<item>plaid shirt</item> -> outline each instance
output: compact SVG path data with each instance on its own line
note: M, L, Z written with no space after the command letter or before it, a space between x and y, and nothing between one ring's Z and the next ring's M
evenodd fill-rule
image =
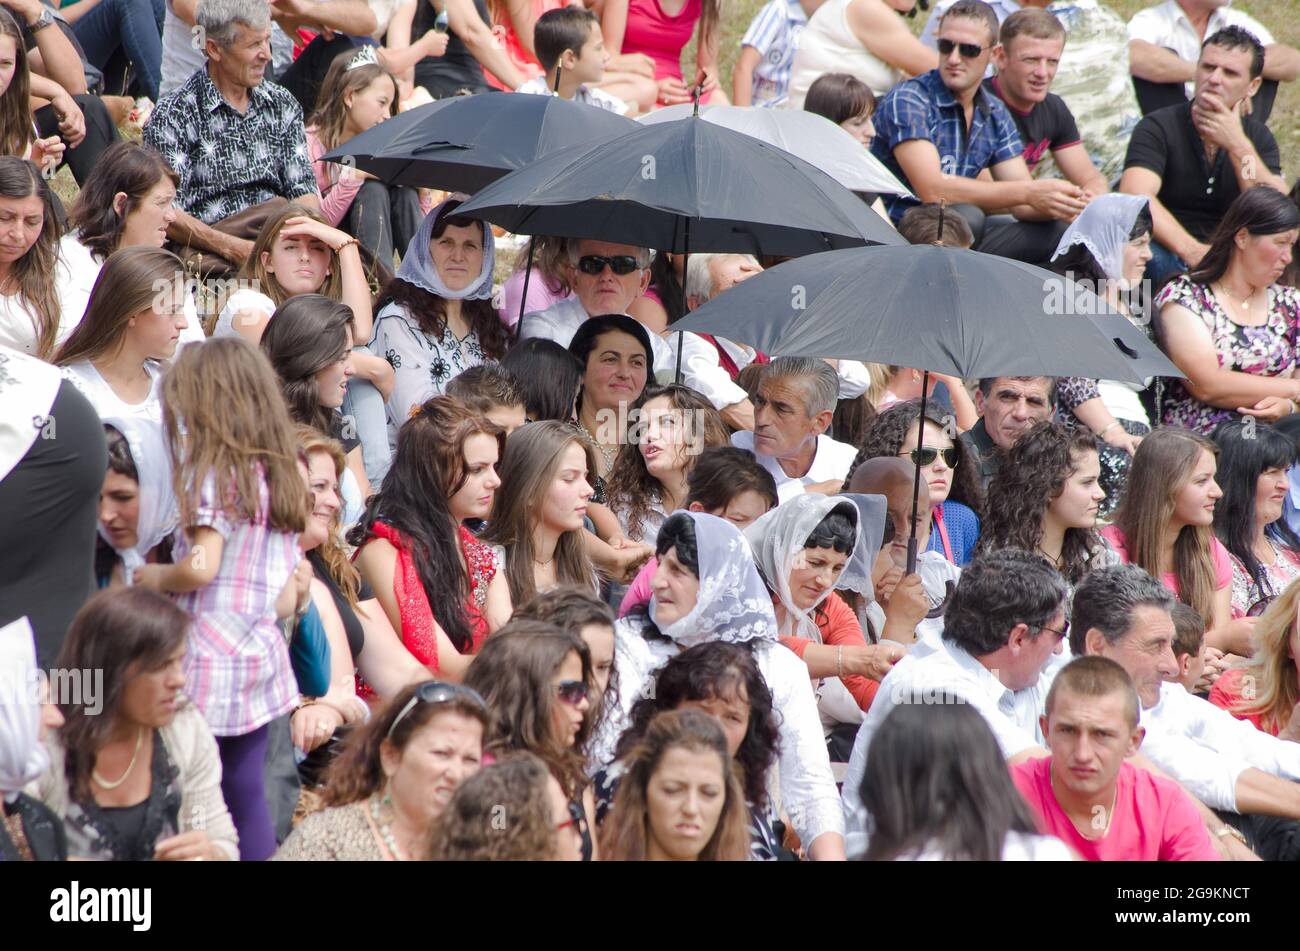
M180 88L160 100L144 130L144 141L160 153L181 178L176 200L180 209L210 225L278 195L290 200L319 192L306 144L301 108L289 91L267 80L250 90L250 100L246 113L241 113L228 104L209 76L206 66L196 71Z
M204 716L216 737L245 735L292 710L298 691L285 639L276 623L275 601L301 558L295 533L271 530L265 519L270 505L268 485L263 477L259 493L260 518L255 522L231 520L215 503L214 480L210 475L201 488L197 513L191 527L210 527L224 538L221 564L212 582L194 592L176 596L177 604L194 618L185 662L186 692ZM178 528L174 561L178 563L188 556L192 545Z
M762 58L752 74L752 105L767 107L781 106L787 100L794 57L798 38L808 20L799 0L770 0L755 16L740 42L742 47L749 46L759 52Z
M976 94L970 127L967 131L963 107L943 83L938 70L931 71L896 85L883 99L873 119L877 134L872 143L872 152L905 184L912 187L894 155L894 149L903 142L919 139L931 141L939 153L941 171L946 175L974 178L984 169L1022 155L1023 146L1013 118L1004 104L981 87ZM919 203L915 199L884 195L883 199L893 221L897 223L908 209Z

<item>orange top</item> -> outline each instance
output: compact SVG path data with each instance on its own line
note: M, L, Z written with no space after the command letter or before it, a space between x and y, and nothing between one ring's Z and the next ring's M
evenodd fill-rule
M867 646L857 617L837 593L833 592L815 615L823 643L832 646ZM850 675L841 679L862 710L868 710L879 686L878 682L862 675ZM804 638L782 637L780 642L802 658L807 646L816 642Z

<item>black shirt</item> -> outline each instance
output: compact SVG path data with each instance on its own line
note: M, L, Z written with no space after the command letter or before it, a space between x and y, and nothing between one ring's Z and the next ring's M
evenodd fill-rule
M355 662L364 647L364 631L360 621L352 607L329 573L328 569L318 549L313 549L307 556L316 576L329 590L342 621L350 652ZM367 601L375 596L365 581L361 580L358 595L358 601Z
M431 95L439 99L457 95L462 89L474 93L493 91L487 82L482 67L459 36L453 31L449 31L447 49L441 57L426 57L415 65L415 85L424 86ZM433 3L420 1L412 23L411 40L416 41L434 27L438 12ZM475 9L485 25L491 28L492 22L485 0L473 0Z
M1031 173L1049 150L1056 150L1079 144L1082 140L1072 113L1062 98L1049 92L1045 100L1037 104L1027 113L1021 112L1007 103L1001 93L996 76L983 81L986 91L1004 101L1014 121L1024 144L1024 159Z
M1205 241L1241 190L1228 153L1219 148L1212 165L1207 158L1203 142L1192 123L1191 101L1155 111L1144 117L1134 130L1125 161L1125 169L1133 167L1146 168L1161 176L1162 182L1157 196L1184 229L1198 241ZM1275 174L1281 174L1279 149L1272 133L1252 116L1243 118L1243 130L1268 169Z

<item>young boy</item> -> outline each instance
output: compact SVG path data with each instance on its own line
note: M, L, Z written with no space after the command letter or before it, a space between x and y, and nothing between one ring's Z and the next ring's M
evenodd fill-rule
M1172 647L1178 666L1178 674L1173 679L1194 695L1206 696L1209 689L1209 683L1198 685L1207 669L1207 652L1215 650L1204 643L1205 624L1199 613L1188 605L1178 602L1170 613L1175 626L1175 632ZM1222 657L1221 652L1215 651L1217 657Z
M544 76L530 80L518 88L517 92L546 95L552 95L605 109L622 116L629 112L629 105L622 100L594 86L602 80L610 57L605 47L599 20L593 12L581 6L569 6L545 12L536 22L534 29L534 46L538 60L546 72ZM557 70L560 88L556 89Z
M798 37L810 18L825 0L770 0L756 15L741 40L741 51L733 71L733 104L739 106L778 107L787 101L792 66Z
M525 410L523 398L512 376L495 364L483 364L466 370L451 379L445 389L446 395L456 398L503 428L508 435L525 424Z

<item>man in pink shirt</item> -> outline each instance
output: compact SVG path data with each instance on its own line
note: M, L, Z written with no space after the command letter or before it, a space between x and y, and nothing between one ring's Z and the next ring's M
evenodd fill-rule
M1037 816L1043 831L1062 839L1085 860L1175 861L1216 860L1220 858L1191 799L1176 783L1125 761L1139 749L1145 732L1138 724L1139 699L1130 677L1118 663L1099 656L1085 656L1070 662L1057 676L1046 699L1041 728L1052 754L1049 758L1030 759L1012 767L1013 780Z

